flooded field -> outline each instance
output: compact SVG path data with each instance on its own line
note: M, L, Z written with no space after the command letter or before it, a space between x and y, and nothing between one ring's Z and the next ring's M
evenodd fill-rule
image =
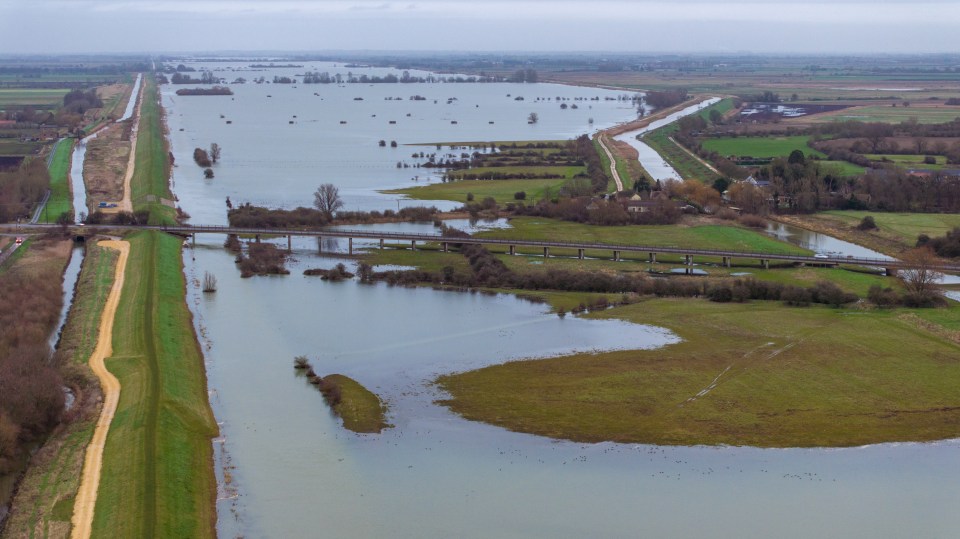
M206 358L211 400L223 434L214 444L221 486L218 529L221 536L268 537L326 536L463 537L707 536L712 537L908 536L920 528L935 536L949 536L960 524L960 513L948 510L960 494L960 443L892 444L860 448L766 450L730 447L665 447L630 444L579 444L512 432L462 419L432 402L443 395L430 383L437 375L518 359L593 350L656 348L677 341L672 333L652 326L556 317L539 305L505 295L487 295L325 281L301 275L304 269L354 262L337 254L321 257L309 239L295 241L290 276L240 278L232 255L221 248L222 237L210 236L185 253L189 300ZM586 116L563 116L555 101L532 108L531 95L595 95L599 90L543 85L473 84L293 86L234 85L235 97L176 97L163 89L176 161L174 190L196 223L225 223L225 198L275 205L307 205L318 182L338 182L348 196L348 209L396 208L396 200L376 190L409 183L413 169L396 169L395 163L413 150L377 147L378 138L404 143L462 140L572 137L591 128ZM357 435L342 428L317 391L294 373L293 357L306 354L319 374L347 374L386 400L391 427L378 435ZM203 180L191 157L194 146L223 145L223 159L213 180ZM630 118L633 108L615 101L600 101L591 111L596 127ZM206 271L217 276L217 293L202 294L198 284ZM387 101L384 96L428 95L427 102ZM392 230L429 231L433 225L385 225ZM530 127L524 117L538 109L541 123ZM474 123L467 111L483 110ZM525 94L524 103L505 96ZM255 108L230 108L254 101Z

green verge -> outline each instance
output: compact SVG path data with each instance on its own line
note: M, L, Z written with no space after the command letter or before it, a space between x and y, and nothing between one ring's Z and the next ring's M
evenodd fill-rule
M11 537L68 537L75 495L78 488L86 448L89 443L99 412L99 385L86 363L95 345L102 310L113 281L117 252L90 244L80 273L76 294L61 336L58 354L68 364L64 369L66 379L81 386L84 393L78 416L54 434L34 457L20 485L14 509L4 533Z
M637 225L614 227L601 227L544 218L521 217L510 220L512 228L479 233L478 237L568 242L594 242L627 245L637 245L663 247L676 246L703 249L718 249L763 252L773 254L805 254L809 251L749 229L734 226L712 225L689 226L667 225Z
M343 421L344 428L359 433L380 433L383 429L391 426L385 420L386 408L377 395L349 377L339 374L334 374L323 377L323 381L340 388L340 401L332 407L334 411Z
M718 304L700 300L674 300L660 299L590 314L590 318L616 318L668 327L684 340L658 350L583 354L544 360L519 361L439 378L437 383L453 397L442 403L466 418L498 425L511 430L585 442L609 441L674 445L721 444L769 447L853 446L882 442L935 440L960 436L960 397L955 389L960 381L960 346L919 328L908 319L910 312L837 310L823 307L791 308L776 303ZM936 311L954 320L960 319L960 307Z
M173 196L169 187L170 165L159 100L159 92L155 81L149 76L144 76L141 111L139 123L134 175L131 181L132 199L135 210L145 209L151 211L150 224L171 224L175 222L175 209L162 203L161 199L173 200Z
M180 238L147 230L127 237L131 245L124 286L114 328L113 356L106 363L122 384L121 398L105 446L103 468L93 526L93 536L144 537L213 537L215 533L215 506L216 484L213 471L211 440L218 431L207 397L206 380L202 355L195 336L191 315L184 301L185 279L182 271Z
M72 153L75 141L74 139L65 139L58 143L49 168L51 196L41 217L41 222L54 223L62 213L72 211L72 201L69 177Z
M856 227L866 215L872 215L879 229L877 232L899 240L907 247L913 247L916 243L917 237L921 234L926 234L931 237L942 236L956 227L960 227L960 214L902 213L892 213L861 211L827 211L816 215L834 218L848 226Z

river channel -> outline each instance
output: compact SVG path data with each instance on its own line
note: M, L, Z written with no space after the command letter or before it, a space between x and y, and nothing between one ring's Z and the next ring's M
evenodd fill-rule
M674 334L656 327L552 315L542 306L512 297L325 281L301 275L303 270L353 260L317 253L315 241L295 241L291 275L241 279L220 238L209 236L184 253L189 302L205 354L211 401L222 432L214 444L221 486L218 531L222 537L565 537L706 536L711 537L910 536L921 529L933 537L951 536L960 525L956 504L960 491L960 443L888 444L858 448L769 450L729 447L666 447L631 444L582 444L517 433L460 418L432 402L443 395L430 383L438 375L526 357L545 357L580 351L660 347L676 341ZM348 209L395 208L396 200L376 190L409 183L412 168L398 171L393 163L410 150L377 149L376 138L398 139L398 143L573 136L590 128L585 115L552 120L556 101L531 110L530 96L595 95L598 90L546 85L362 85L293 87L237 85L234 98L180 98L163 89L177 166L174 177L181 206L199 223L224 223L224 197L274 205L306 204L317 183L338 182L348 196ZM314 388L293 373L293 357L307 354L319 374L344 373L385 398L392 427L377 435L357 435L343 429ZM359 111L348 112L356 96L375 107L367 116L397 105L383 95L431 95L425 109L398 108L418 115L423 126L389 134L387 125L369 125ZM190 158L194 147L219 142L225 149L215 180L205 181ZM591 112L597 127L629 118L633 106L601 101ZM452 95L464 110L484 109L483 120L470 127L469 114L450 115L446 99ZM197 285L207 271L218 278L218 292L204 295ZM541 111L541 123L530 127L523 118L533 110ZM487 117L506 129L487 132ZM522 108L506 93L527 95ZM433 230L427 225L401 225L408 230Z

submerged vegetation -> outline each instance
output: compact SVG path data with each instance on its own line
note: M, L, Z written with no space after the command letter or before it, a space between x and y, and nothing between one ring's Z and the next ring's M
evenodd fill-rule
M322 377L317 375L306 356L298 356L294 362L294 368L305 376L308 382L318 388L333 412L342 419L344 428L357 433L379 433L392 426L386 422L387 408L376 395L351 378L340 374L333 374Z

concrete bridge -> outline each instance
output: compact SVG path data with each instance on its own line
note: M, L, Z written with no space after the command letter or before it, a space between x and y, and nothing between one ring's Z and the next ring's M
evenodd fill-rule
M903 262L891 259L772 253L768 252L694 248L678 246L633 245L585 242L571 242L469 237L463 238L446 237L441 235L327 228L263 228L210 225L103 225L71 228L78 234L91 229L129 231L151 229L194 238L199 234L230 234L252 236L258 241L262 237L286 237L290 250L292 236L301 236L323 238L342 238L348 240L348 253L353 254L353 239L378 240L381 248L388 242L409 242L410 248L416 250L418 244L437 244L442 251L447 252L454 244L479 244L487 246L500 246L510 255L516 255L518 248L535 249L545 257L549 257L552 249L574 251L581 260L587 251L609 252L612 260L618 261L626 253L639 253L650 262L656 262L658 255L678 255L686 266L692 265L695 258L719 259L723 266L730 267L734 259L758 261L760 266L768 268L771 262L780 262L827 266L843 264L884 268L889 275L909 266ZM938 271L960 274L960 264L939 264L929 268ZM20 225L21 231L44 231L58 225Z

